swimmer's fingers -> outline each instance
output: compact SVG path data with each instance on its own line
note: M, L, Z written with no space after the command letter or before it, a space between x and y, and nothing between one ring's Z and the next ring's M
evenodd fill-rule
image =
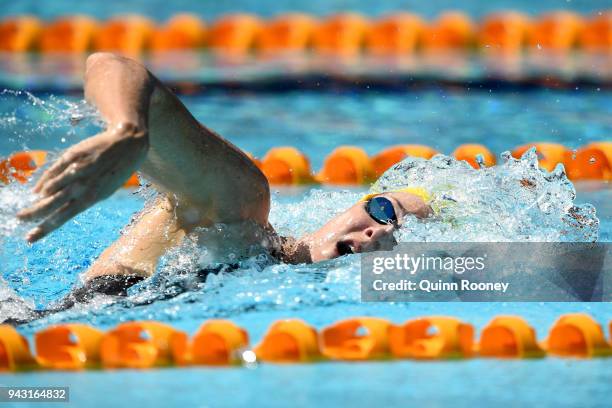
M18 218L23 221L31 221L31 220L44 218L59 208L71 199L70 194L70 190L65 189L50 196L43 198L38 201L31 207L21 211L17 215Z
M26 239L29 243L33 243L43 238L51 232L60 227L69 220L81 212L86 208L73 199L63 205L47 218L39 225L33 229L26 235Z
M34 187L33 190L34 193L40 193L47 182L51 179L55 178L60 174L70 165L76 160L80 159L80 155L76 154L69 150L65 153L47 170L43 174Z
M75 162L66 167L64 171L55 177L47 180L40 190L41 195L46 196L50 196L67 187L74 183L78 178L85 178L91 174L94 170L94 167L88 163L77 163Z

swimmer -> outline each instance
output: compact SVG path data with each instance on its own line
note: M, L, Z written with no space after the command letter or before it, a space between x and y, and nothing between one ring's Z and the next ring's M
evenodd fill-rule
M237 231L235 244L252 245L254 241L265 242L269 253L286 263L306 263L323 261L347 254L392 248L394 244L393 232L408 213L420 218L426 218L432 211L422 194L400 191L368 196L331 220L317 231L297 239L278 236L268 221L270 206L270 192L267 179L246 154L214 132L198 122L176 96L145 68L135 61L109 53L97 53L87 57L84 91L87 100L97 107L106 124L105 130L67 149L50 168L43 173L33 189L39 198L32 206L17 214L22 221L35 221L36 225L25 237L31 243L40 240L80 213L113 194L135 171L139 171L159 192L159 198L135 218L116 242L104 251L84 276L85 284L80 293L101 292L111 294L124 294L127 287L153 275L159 258L170 248L180 244L184 237L198 228L222 223Z

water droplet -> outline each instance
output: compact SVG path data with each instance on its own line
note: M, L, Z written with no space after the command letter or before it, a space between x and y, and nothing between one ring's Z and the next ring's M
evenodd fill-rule
M79 340L77 335L75 333L71 332L70 332L68 336L68 341L72 344L77 344Z
M369 331L366 327L362 326L359 326L355 331L355 335L359 337L364 337L369 335Z
M480 169L485 167L485 163L484 156L481 154L477 154L475 158L477 163Z
M431 325L427 328L426 333L429 336L434 336L438 334L439 334L439 330L437 326Z
M146 341L150 341L152 338L151 334L146 330L141 330L139 333L139 338L142 340Z
M246 364L253 364L257 362L257 357L255 353L251 350L245 350L241 355L242 361Z

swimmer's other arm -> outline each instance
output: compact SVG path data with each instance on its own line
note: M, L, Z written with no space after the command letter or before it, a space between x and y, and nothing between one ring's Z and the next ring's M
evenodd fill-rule
M109 248L104 252L88 273L88 278L110 274L150 276L159 257L192 228L219 222L229 223L250 220L266 227L270 205L269 188L266 178L246 155L233 145L199 123L173 93L137 62L108 53L95 53L88 58L85 79L85 97L98 108L107 125L106 130L69 148L41 177L33 190L41 195L34 205L18 214L23 220L39 220L39 224L26 237L31 243L41 239L81 212L109 196L123 184L137 169L164 194L151 209L147 211Z

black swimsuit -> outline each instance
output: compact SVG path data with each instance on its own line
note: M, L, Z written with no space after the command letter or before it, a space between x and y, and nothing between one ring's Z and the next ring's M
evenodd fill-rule
M147 278L135 275L103 275L91 279L82 286L74 288L69 294L49 308L42 310L31 310L28 318L22 319L14 318L10 318L3 322L7 324L16 325L24 324L51 314L69 309L78 303L88 303L98 294L113 296L127 296L128 289L134 285L143 281ZM224 272L232 271L240 268L240 264L236 263L230 264L221 264L199 270L196 275L198 281L204 282L209 275ZM165 294L160 298L165 299L174 297L188 290L189 289L178 283L172 285L174 290L164 290ZM153 300L160 300L159 297Z

